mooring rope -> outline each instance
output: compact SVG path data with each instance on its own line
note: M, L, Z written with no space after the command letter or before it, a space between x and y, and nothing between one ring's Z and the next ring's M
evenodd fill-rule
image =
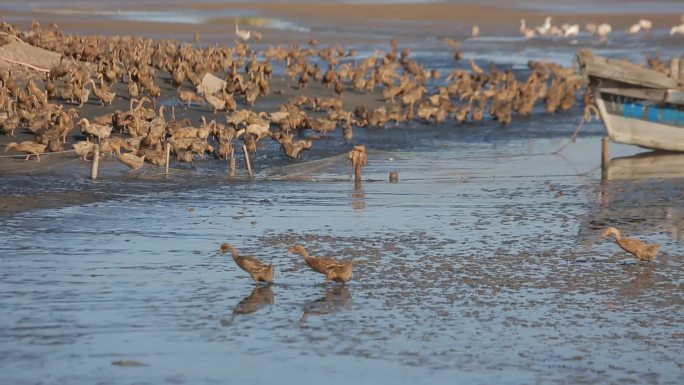
M73 150L66 150L54 152L48 152L39 154L41 157L51 155L58 154L75 152L75 150L71 149ZM28 154L20 155L22 154L17 154L15 155L4 155L0 156L0 158L17 158L26 157L27 155L31 156L35 156L35 154Z
M31 64L6 58L0 56L0 60L3 60L8 62L11 63L24 66L29 68L40 72L49 73L50 71L51 70L40 67L35 66Z

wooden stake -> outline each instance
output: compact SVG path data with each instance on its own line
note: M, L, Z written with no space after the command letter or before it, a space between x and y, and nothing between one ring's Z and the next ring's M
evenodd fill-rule
M166 144L166 151L165 170L165 174L168 175L169 173L170 157L170 153L171 145L168 141Z
M253 177L251 164L250 159L246 145L242 144L244 145L242 146L246 162L247 169L249 174L250 178Z
M680 77L680 70L681 66L680 62L680 58L675 57L671 59L670 64L670 76L675 79L681 78Z
M94 147L94 152L92 164L91 175L91 179L95 180L98 178L100 151L100 147L97 143Z
M234 177L236 174L236 160L234 154L234 148L232 148L231 151L231 156L229 162L229 175L230 177Z

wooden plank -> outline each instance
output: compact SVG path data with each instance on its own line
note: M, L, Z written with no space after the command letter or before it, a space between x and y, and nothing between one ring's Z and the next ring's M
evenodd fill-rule
M665 102L674 104L683 105L684 105L684 91L680 90L667 90L665 97Z
M641 66L627 61L613 60L598 56L581 49L578 53L578 59L581 65L589 76L594 76L600 78L606 78L630 84L654 88L683 88L677 80L657 71L645 68Z
M656 71L636 66L630 63L605 61L606 62L594 62L587 67L590 76L603 77L620 81L625 83L655 88L677 88L678 84L676 80Z
M659 89L639 88L605 87L599 87L598 91L602 93L606 93L623 96L659 102L665 101L666 94L667 94L666 90Z

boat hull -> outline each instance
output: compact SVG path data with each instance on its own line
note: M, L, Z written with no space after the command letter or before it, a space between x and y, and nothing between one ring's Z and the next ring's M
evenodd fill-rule
M684 89L678 81L659 72L644 68L628 62L607 59L580 51L578 57L583 73L588 77L589 85L592 89L601 118L606 128L607 135L612 141L640 146L651 149L684 152Z
M640 146L646 148L684 152L684 112L675 105L654 105L650 101L603 93L600 88L595 91L599 96L595 99L602 119L605 125L607 134L612 141Z

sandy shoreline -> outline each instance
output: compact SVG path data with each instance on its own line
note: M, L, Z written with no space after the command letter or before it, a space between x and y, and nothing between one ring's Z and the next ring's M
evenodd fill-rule
M169 22L128 20L124 17L117 17L115 12L104 15L97 12L104 10L115 10L123 5L99 5L95 8L76 6L71 9L55 9L45 8L32 10L14 9L0 9L8 20L15 20L19 26L26 27L33 18L43 22L55 21L67 32L106 34L161 35L189 39L194 32L210 35L232 35L233 21L238 18L255 30L270 30L258 25L250 25L250 18L281 18L301 24L312 32L289 30L278 30L277 36L265 34L265 43L274 44L291 42L294 38L305 39L317 36L320 30L332 27L343 32L369 31L363 39L372 39L374 27L391 24L400 31L422 34L453 35L467 35L474 24L479 25L483 33L517 33L520 19L525 17L530 25L541 25L546 16L554 16L554 23L610 23L616 31L626 29L640 18L649 18L657 28L667 28L680 22L680 14L662 11L633 13L593 13L582 6L578 11L543 11L532 8L522 8L520 2L500 4L423 3L419 4L337 3L313 3L299 2L277 3L199 3L183 4L162 1L151 4L125 4L125 11L142 11L169 14ZM194 13L199 14L197 23L173 22L173 14Z

